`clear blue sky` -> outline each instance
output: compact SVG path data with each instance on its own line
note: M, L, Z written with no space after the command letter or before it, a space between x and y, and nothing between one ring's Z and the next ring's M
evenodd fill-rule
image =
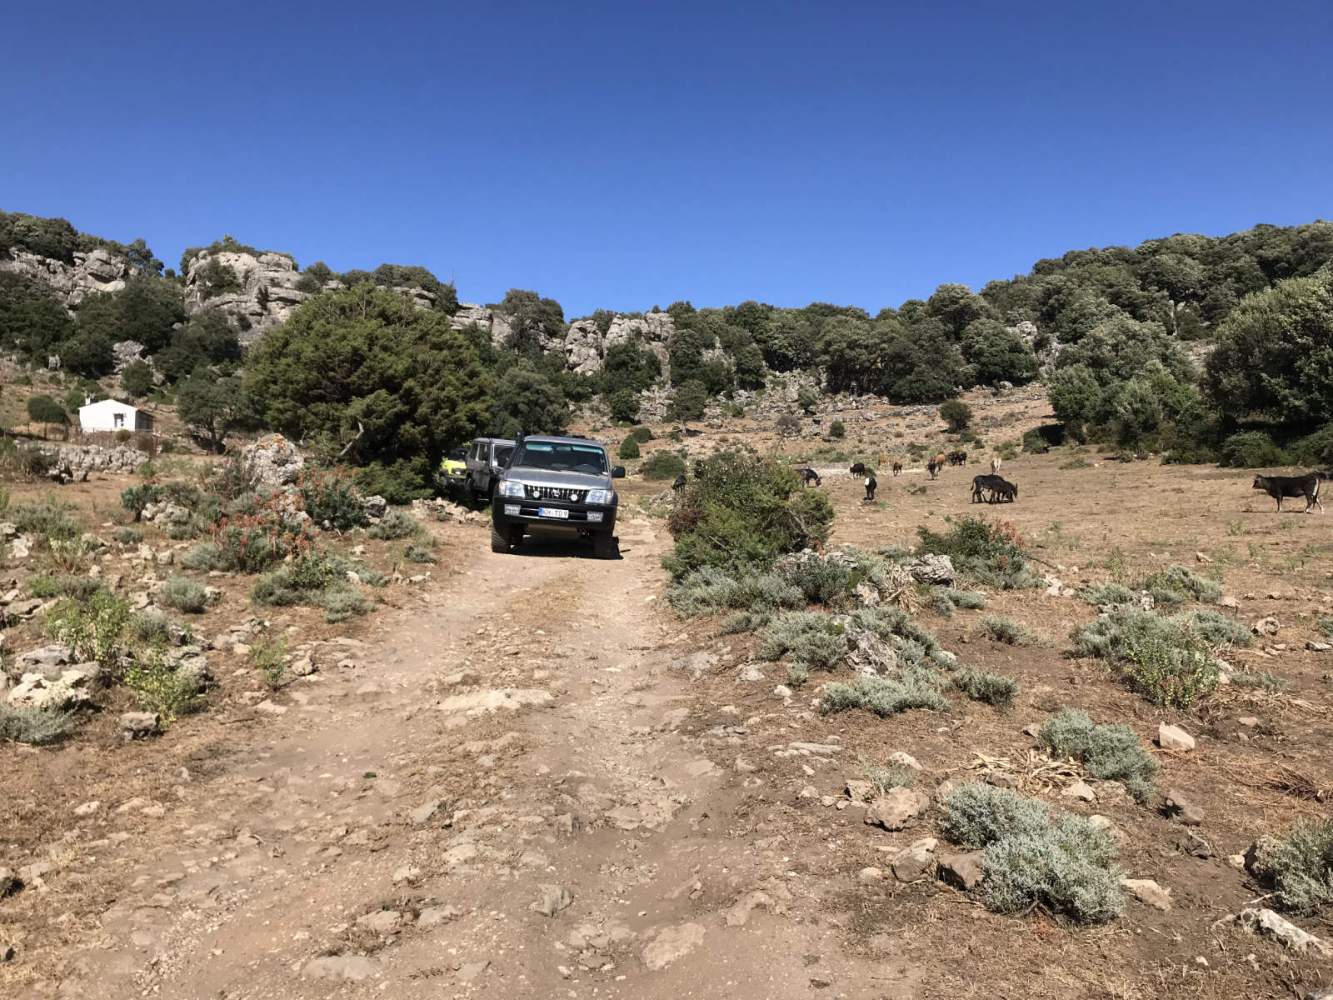
M4 56L0 208L67 217L83 230L126 241L140 235L171 265L182 249L226 234L342 270L388 262L422 264L456 283L463 300L495 301L514 286L559 298L570 317L598 308L643 309L684 297L703 307L754 298L791 306L821 300L880 308L955 280L973 285L1025 271L1041 256L1185 231L1221 234L1262 222L1291 224L1333 216L1333 2L1209 2L657 3L344 3L8 3L0 14Z

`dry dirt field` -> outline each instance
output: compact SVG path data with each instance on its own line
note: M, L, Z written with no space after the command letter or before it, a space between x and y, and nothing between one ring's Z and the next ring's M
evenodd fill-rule
M832 545L911 546L919 528L970 514L1011 523L1063 587L1141 576L1177 563L1218 580L1242 624L1273 616L1278 631L1227 655L1235 670L1268 671L1287 683L1277 692L1228 685L1187 713L1157 709L1116 682L1099 662L1068 657L1070 631L1097 611L1072 593L988 592L986 610L916 615L963 663L1017 678L1022 690L1007 711L955 697L945 712L818 714L812 705L821 676L789 692L784 664L757 661L752 635L721 635L716 621L677 619L665 603L667 528L642 508L664 484L625 481L620 561L596 562L579 546L547 541L514 556L489 553L484 523L430 524L438 560L427 580L390 584L374 614L332 627L311 610L257 611L246 603L247 580L214 578L227 594L197 628L210 640L258 614L311 648L317 671L270 692L244 657L223 644L208 653L217 684L203 713L183 718L154 741L121 742L111 704L65 745L39 749L0 743L0 866L30 873L0 912L0 995L19 997L313 998L318 997L875 998L1294 998L1333 983L1333 963L1242 932L1226 918L1266 893L1229 859L1301 817L1328 816L1333 798L1333 653L1306 650L1333 604L1326 516L1275 512L1244 472L1112 460L1094 451L1064 449L1005 462L1021 493L1015 505L973 506L967 483L982 467L948 468L933 482L914 464L896 479L883 467L873 505L841 461L814 459L837 513ZM1090 930L1065 926L1041 911L1002 917L932 877L900 883L888 863L898 849L936 832L930 812L897 834L867 825L845 794L846 781L898 751L916 758L921 791L962 776L988 777L1076 812L1105 815L1122 833L1125 872L1171 890L1167 912L1128 898L1122 918ZM1160 761L1159 790L1176 789L1204 812L1192 828L1100 785L1095 803L1063 797L1079 768L1040 753L1025 730L1067 704L1133 728ZM707 429L681 442L695 454L740 441L801 456L823 446L872 461L946 439L932 415L883 411L851 415L847 442L779 441L752 422ZM1044 401L1030 394L994 401L977 396L978 431L991 445L1013 440L1044 419ZM110 534L123 478L62 488L91 530ZM979 634L980 615L1005 614L1036 634L1032 645L1004 646ZM1191 753L1153 747L1159 722L1179 724L1198 740ZM5 657L39 643L30 622L8 630ZM375 567L393 570L391 546L352 538ZM1329 914L1297 920L1308 932L1333 939ZM3 574L20 586L29 568L10 559ZM155 550L176 545L146 530Z

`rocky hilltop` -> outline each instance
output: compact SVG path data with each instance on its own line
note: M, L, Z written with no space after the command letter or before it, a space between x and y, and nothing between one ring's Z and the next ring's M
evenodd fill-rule
M229 317L240 330L242 343L253 342L269 329L284 322L295 308L313 293L301 288L302 276L292 258L284 254L267 252L256 255L246 252L211 252L205 249L192 258L184 275L184 302L186 310L191 313L206 308L217 309Z
M44 256L15 247L6 254L0 254L0 271L7 271L42 281L51 287L70 310L76 309L87 295L98 292L113 292L122 289L131 270L128 260L103 248L99 248L86 252L74 252L72 263Z

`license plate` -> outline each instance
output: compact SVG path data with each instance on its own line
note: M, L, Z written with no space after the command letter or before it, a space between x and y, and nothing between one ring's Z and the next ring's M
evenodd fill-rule
M565 519L569 519L569 511L565 509L557 508L539 507L538 513L540 517L546 518Z

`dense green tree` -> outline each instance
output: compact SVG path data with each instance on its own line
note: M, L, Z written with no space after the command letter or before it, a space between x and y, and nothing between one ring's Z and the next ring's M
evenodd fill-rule
M16 351L36 363L44 365L48 356L57 351L57 345L72 334L74 325L65 308L48 285L22 275L0 270L0 348Z
M490 424L496 436L515 437L520 431L528 434L559 434L565 432L570 416L569 404L559 386L524 359L509 366L498 376Z
M606 352L600 378L603 393L610 393L623 389L631 390L636 394L652 386L661 377L661 364L656 354L636 341L627 341L611 345Z
M882 355L882 375L879 393L895 403L902 404L937 403L954 396L966 380L962 355L939 321L926 320L895 332L886 341Z
M1204 383L1210 400L1230 421L1237 422L1257 415L1289 431L1308 430L1333 419L1333 269L1308 277L1290 279L1243 300L1219 328L1217 348L1208 359Z
M193 373L200 368L217 366L224 370L234 369L241 361L241 349L236 331L221 311L214 309L203 309L193 314L185 325L173 332L169 346L155 358L156 365L168 381L175 382Z
M92 332L78 331L71 337L55 347L63 370L92 378L98 378L111 373L114 369L115 357L112 341L104 335Z
M565 325L563 310L559 303L553 299L542 297L536 292L511 288L500 303L495 307L509 317L513 329L512 348L527 352L534 352L540 349L543 340L563 337Z
M963 332L960 343L963 357L972 368L976 384L992 386L1004 380L1019 386L1033 380L1037 375L1038 363L1034 354L1022 337L1006 328L1002 323L992 319L979 319L970 324Z
M612 420L623 423L632 423L638 420L640 409L640 402L639 393L631 388L622 388L611 393L607 398L607 403Z
M140 359L131 363L124 368L120 375L121 385L125 392L135 398L142 398L152 391L155 385L152 366Z
M487 430L492 416L493 376L483 362L483 343L472 332L454 331L443 313L419 310L399 295L368 285L320 294L299 306L285 324L269 332L250 354L245 378L252 398L260 402L264 423L296 439L322 437L346 448L343 460L364 467L363 475L393 501L405 500L428 491L431 475L447 448Z
M179 285L167 279L143 275L129 280L123 289L114 292L90 294L80 303L77 314L77 325L80 333L100 338L112 343L129 340L143 344L148 354L155 354L170 342L174 326L186 319Z
M707 387L699 381L690 381L676 386L669 405L667 415L669 419L681 421L700 420L704 415L709 397Z
M820 334L817 350L818 361L824 369L827 387L830 392L870 393L876 391L882 385L884 350L887 339L900 329L896 322L872 324L867 321L849 317L835 317L825 323Z
M46 432L45 428L50 425L67 426L69 419L68 413L63 405L48 395L34 395L27 400L26 409L30 421L43 424L43 437Z
M819 333L817 324L801 312L783 311L774 315L765 332L757 338L766 366L773 371L784 372L811 367L816 363Z
M967 326L978 320L992 316L992 309L985 299L971 291L965 284L941 284L927 301L925 311L929 317L939 320L951 337L957 338Z
M234 430L246 426L254 420L254 410L241 378L237 376L219 378L209 373L200 372L181 381L177 388L177 403L178 415L191 431L214 451L222 452L226 436Z
M946 401L940 405L938 412L941 419L945 421L948 431L959 434L970 426L973 416L972 409L960 399L955 398Z

